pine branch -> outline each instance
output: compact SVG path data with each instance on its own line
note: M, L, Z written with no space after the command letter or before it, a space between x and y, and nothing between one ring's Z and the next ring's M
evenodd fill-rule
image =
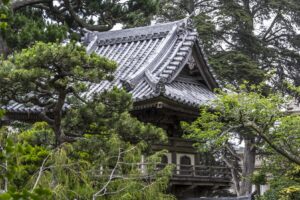
M13 11L17 11L17 10L27 6L29 6L42 3L49 3L53 1L51 0L14 0L16 1L12 1L11 7Z
M68 0L64 0L65 5L68 10L70 14L73 18L80 26L85 28L91 31L107 31L111 29L112 28L112 24L100 25L95 25L89 24L79 17L74 10L74 9L70 3L70 1Z

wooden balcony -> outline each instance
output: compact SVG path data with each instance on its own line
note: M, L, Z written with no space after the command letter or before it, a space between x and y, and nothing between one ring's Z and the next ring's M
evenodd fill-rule
M231 182L231 173L229 168L217 166L213 166L193 165L176 165L172 176L170 181L171 185L178 185L209 186L216 186L214 185L223 186L229 186ZM157 167L162 168L166 165L162 164L161 164Z

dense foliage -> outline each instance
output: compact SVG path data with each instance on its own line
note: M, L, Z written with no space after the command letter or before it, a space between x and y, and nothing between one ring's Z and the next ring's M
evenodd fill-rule
M6 104L12 101L23 104L28 107L35 106L40 108L39 118L51 125L55 132L57 143L58 144L64 141L61 125L63 111L68 105L77 103L75 101L79 99L83 102L86 102L80 97L82 93L88 90L87 83L92 83L99 82L104 79L111 79L111 73L116 67L115 63L104 58L99 57L95 54L87 55L84 48L74 43L70 43L63 45L52 43L45 44L40 42L29 48L15 54L7 60L2 60L0 71L1 94L0 101Z
M172 167L156 168L162 152L152 152L150 147L153 142L162 142L167 139L164 131L149 124L142 123L128 113L132 107L131 96L121 89L114 88L101 94L86 95L91 84L98 83L103 80L112 80L112 74L117 64L94 54L86 54L85 48L78 44L86 29L91 30L103 31L111 29L116 23L122 23L126 26L135 26L143 24L148 24L157 7L157 0L103 1L49 1L21 0L17 1L0 1L0 83L1 87L0 106L20 103L28 108L35 108L39 111L35 119L40 122L33 125L11 122L9 126L3 126L1 130L1 199L159 199L174 199L165 193Z
M251 87L241 86L239 91L222 92L218 95L216 100L209 107L201 109L201 115L192 124L183 123L183 126L187 133L186 137L200 141L194 145L200 150L215 152L217 158L222 159L232 169L232 176L233 176L237 194L242 195L251 193L251 177L253 176L255 168L255 162L258 158L266 153L268 148L273 149L272 154L278 156L282 156L290 162L300 166L299 147L299 131L300 117L296 115L285 115L288 99L284 98L280 93L276 93L265 96L261 94L261 87ZM243 150L242 155L237 152L239 146L243 145ZM239 162L242 163L240 168Z
M264 195L257 199L264 200L271 200L275 199L284 200L292 200L300 198L300 192L299 165L291 164L287 159L271 152L273 151L271 149L268 156L265 156L262 167L257 174L259 174L266 178L262 184L269 184L270 188Z
M159 152L145 159L144 161L147 172L142 170L141 157L146 146L143 140L135 145L122 141L117 133L110 133L109 138L102 135L86 135L76 142L72 143L65 143L56 149L54 138L54 133L47 123L35 123L33 126L28 128L20 126L16 129L10 130L4 127L1 131L1 138L0 140L2 148L0 156L0 160L2 168L1 173L1 188L4 193L0 194L0 199L39 199L42 197L46 199L146 199L173 199L172 196L166 195L161 192L167 188L168 178L171 172L170 166L160 171L156 168L156 164L160 159Z

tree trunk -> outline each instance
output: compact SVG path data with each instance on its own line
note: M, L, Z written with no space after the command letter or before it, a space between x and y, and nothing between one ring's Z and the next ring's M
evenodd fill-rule
M54 129L55 137L55 145L56 147L60 145L61 143L61 136L62 134L61 129L61 125L60 121L56 121L55 119L56 122L53 128Z
M0 57L3 57L1 56L6 57L8 54L8 48L7 43L2 34L0 32Z
M254 141L256 140L252 139L246 139L244 140L245 144L243 156L242 171L242 178L240 188L240 195L242 196L251 194L252 190L252 187L251 178L255 169L255 163L256 151Z
M62 88L59 93L58 100L53 112L54 116L54 123L53 128L55 133L56 145L57 146L58 146L63 142L62 139L63 133L61 127L62 115L63 107L65 103L66 95L67 95L66 88Z

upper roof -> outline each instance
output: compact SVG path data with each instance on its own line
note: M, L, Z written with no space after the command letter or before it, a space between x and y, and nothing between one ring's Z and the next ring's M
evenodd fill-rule
M99 55L106 57L117 62L118 67L114 74L115 78L113 82L104 81L98 84L93 85L87 95L109 89L114 86L119 87L125 86L129 92L133 95L133 100L136 102L160 96L191 106L197 107L214 98L213 89L218 86L209 70L200 47L198 34L193 27L190 19L183 20L150 26L115 31L101 32L90 32L86 34L84 42L87 46L88 53L94 52ZM198 62L201 74L205 82L201 82L190 76L182 76L180 73L187 63Z
M112 82L106 81L91 85L90 89L85 95L89 96L115 86L119 88L124 87L132 94L134 102L139 102L157 97L163 97L168 99L188 106L197 107L208 102L215 97L212 91L217 87L217 83L210 72L205 60L199 44L199 38L196 31L193 27L190 19L184 19L184 20L144 27L113 31L103 32L87 32L82 42L87 46L87 52L90 53L94 52L99 55L106 57L117 62L118 66L114 74L115 79ZM183 68L188 65L192 68L197 68L202 77L202 81L194 77L182 74ZM28 112L28 107L16 103L6 107L7 110L14 112ZM40 108L36 106L30 106L30 112L40 112Z

